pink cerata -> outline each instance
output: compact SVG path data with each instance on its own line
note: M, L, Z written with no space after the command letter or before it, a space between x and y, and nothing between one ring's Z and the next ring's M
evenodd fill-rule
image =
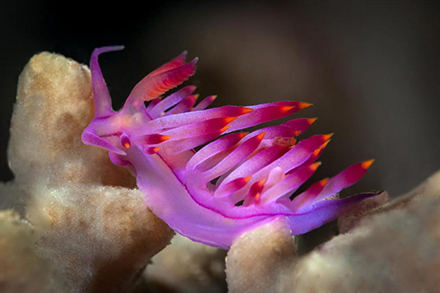
M365 193L341 199L336 196L341 190L355 183L362 177L374 160L365 161L351 166L332 178L322 180L313 184L301 194L291 199L292 194L313 174L320 164L316 161L329 141L331 134L315 135L297 142L296 137L305 131L316 119L312 118L294 119L276 126L266 127L249 133L239 131L253 126L287 116L312 104L302 102L285 101L249 106L228 106L206 109L216 96L208 96L196 105L197 96L194 86L186 86L162 99L163 94L179 85L195 73L197 58L186 63L185 52L149 74L134 87L121 110L117 112L112 110L111 99L98 63L98 54L123 49L122 45L95 49L91 57L90 66L94 96L95 116L82 135L82 140L85 144L98 146L108 150L110 159L114 164L128 167L136 175L138 187L144 195L146 203L151 210L177 232L195 241L227 250L238 236L247 231L280 217L285 218L293 235L305 233L335 219L363 200L378 193ZM146 107L145 101L151 101Z

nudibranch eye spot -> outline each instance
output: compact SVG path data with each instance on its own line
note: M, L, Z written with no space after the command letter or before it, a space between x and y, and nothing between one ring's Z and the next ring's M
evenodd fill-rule
M357 182L371 165L373 160L365 161L351 166L333 177L324 179L313 184L300 194L292 199L292 195L313 175L321 163L317 161L333 134L316 135L300 140L296 137L302 134L315 122L317 118L297 118L277 125L246 132L249 128L274 120L289 116L313 104L305 102L283 101L243 107L231 105L207 109L217 96L208 96L197 103L198 95L194 86L186 86L167 96L166 92L180 85L195 73L197 58L186 63L186 51L150 73L136 85L119 111L113 111L111 101L97 58L101 53L118 50L123 47L105 47L94 50L90 62L95 108L95 117L84 131L82 137L83 143L108 149L111 162L118 165L128 166L135 172L138 186L145 196L146 205L160 218L177 232L195 241L226 249L243 233L282 216L293 234L302 234L335 219L363 200L378 193L365 193L341 199L336 196L339 192Z

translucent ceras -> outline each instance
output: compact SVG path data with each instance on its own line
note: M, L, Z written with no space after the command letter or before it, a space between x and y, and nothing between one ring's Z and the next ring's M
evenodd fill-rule
M98 63L98 55L104 52L119 50L123 47L105 47L94 50L90 64L94 95L95 117L82 134L83 143L108 149L111 160L114 164L130 168L137 179L137 185L144 195L146 203L151 210L177 232L195 241L226 249L244 232L283 216L294 234L302 234L333 220L362 200L378 193L366 193L341 199L336 196L341 190L357 182L372 164L372 160L352 165L334 177L316 182L292 200L291 195L313 174L320 164L316 161L329 141L331 135L315 135L297 142L296 137L305 131L316 119L310 118L294 119L277 126L266 127L249 133L239 131L259 124L288 116L310 105L304 102L285 101L249 106L229 106L207 109L216 96L208 96L196 105L197 96L194 86L186 86L163 99L161 95L179 85L195 73L197 58L186 64L184 53L150 73L135 86L119 112L112 111L111 100ZM145 101L151 101L146 107Z

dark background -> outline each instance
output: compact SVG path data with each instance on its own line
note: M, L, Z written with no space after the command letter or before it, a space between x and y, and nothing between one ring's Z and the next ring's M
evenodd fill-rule
M31 56L42 51L56 52L86 64L94 47L125 44L125 51L102 55L102 67L116 107L120 106L134 84L150 71L185 50L189 50L189 58L200 57L197 75L191 81L199 87L201 97L212 94L220 95L214 105L236 104L243 105L282 100L299 100L314 103L314 107L302 111L294 117L320 117L307 134L335 132L334 136L322 158L323 164L317 174L318 178L334 174L349 165L366 159L375 158L376 162L361 182L349 192L386 189L395 197L414 187L440 167L440 86L439 82L440 72L440 9L436 1L346 1L234 1L163 1L131 3L127 1L105 2L99 7L94 2L28 1L4 1L0 6L0 29L2 40L0 51L0 95L1 99L0 148L0 179L7 181L13 177L7 166L6 151L10 119L15 96L18 75Z

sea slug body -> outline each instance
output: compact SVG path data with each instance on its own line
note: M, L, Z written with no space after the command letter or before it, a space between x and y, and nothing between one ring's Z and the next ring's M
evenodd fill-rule
M330 139L331 134L313 136L299 141L295 138L303 133L316 119L312 118L303 118L291 120L276 126L265 127L248 133L239 131L276 119L288 116L310 105L304 102L284 101L243 107L239 106L228 106L206 109L216 97L211 95L196 104L195 86L186 86L163 99L161 95L178 86L195 73L197 59L187 62L184 53L150 73L135 86L119 112L112 111L110 96L98 63L99 53L123 49L120 47L104 47L95 50L92 55L90 65L94 95L95 117L82 134L83 143L108 149L112 163L130 168L136 176L138 186L145 196L146 203L151 210L177 232L195 241L221 248L228 249L236 238L246 231L280 217L285 218L293 234L302 234L335 219L364 199L377 195L377 193L366 193L342 199L335 197L341 190L355 183L362 177L373 161L365 161L351 166L332 178L319 181L291 200L291 195L313 174L320 164L317 160Z

